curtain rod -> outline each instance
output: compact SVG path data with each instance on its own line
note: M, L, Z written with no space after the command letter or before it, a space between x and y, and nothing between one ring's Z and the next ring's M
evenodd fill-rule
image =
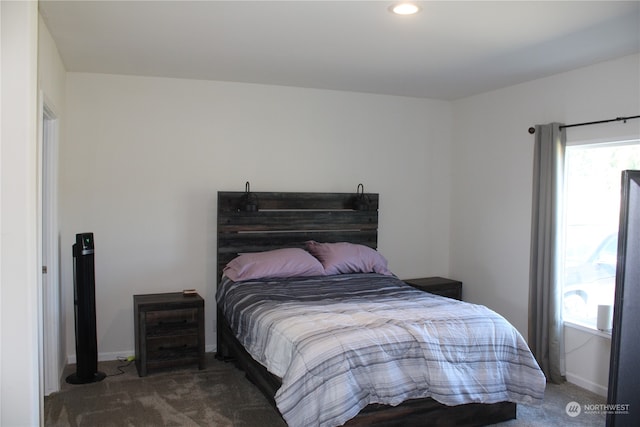
M636 119L640 118L640 114L635 116L619 117L612 119L596 121L564 125L559 126L560 131L561 130L566 128L584 126L598 124L619 121L623 121L625 124L627 120ZM535 127L530 127L527 131L531 134L535 133Z

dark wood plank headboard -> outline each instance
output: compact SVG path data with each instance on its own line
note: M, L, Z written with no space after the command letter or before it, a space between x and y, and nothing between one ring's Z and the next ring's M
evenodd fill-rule
M217 249L217 278L220 279L225 265L240 253L251 252L258 252L287 247L303 247L306 240L315 240L321 242L333 242L346 241L377 248L378 210L379 194L366 193L369 203L365 210L354 210L356 193L314 193L292 192L254 192L258 199L259 210L251 212L241 210L241 202L245 192L218 192Z

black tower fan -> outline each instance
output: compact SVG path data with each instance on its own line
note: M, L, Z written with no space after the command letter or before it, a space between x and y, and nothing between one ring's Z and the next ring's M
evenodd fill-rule
M76 235L76 242L73 246L74 270L74 299L76 343L76 373L69 375L66 379L67 383L74 384L83 384L101 381L105 378L105 374L97 371L97 344L95 298L94 246L93 233L81 233Z

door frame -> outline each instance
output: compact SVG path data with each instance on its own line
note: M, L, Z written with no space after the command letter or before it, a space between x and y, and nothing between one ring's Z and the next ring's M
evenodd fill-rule
M55 109L41 91L39 95L38 128L38 207L37 211L38 233L38 268L42 268L38 275L39 346L40 396L46 396L59 390L63 366L61 332L61 319L60 260L58 214L58 167L59 121Z

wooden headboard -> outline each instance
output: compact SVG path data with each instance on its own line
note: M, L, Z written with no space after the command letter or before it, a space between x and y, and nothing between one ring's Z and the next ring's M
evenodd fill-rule
M319 242L333 242L346 241L377 248L378 210L378 194L367 193L368 206L354 210L356 193L253 192L258 199L259 211L248 211L241 210L244 192L218 192L217 251L217 278L220 279L225 265L240 253L251 252L258 252L287 247L303 247L306 240L315 240Z

